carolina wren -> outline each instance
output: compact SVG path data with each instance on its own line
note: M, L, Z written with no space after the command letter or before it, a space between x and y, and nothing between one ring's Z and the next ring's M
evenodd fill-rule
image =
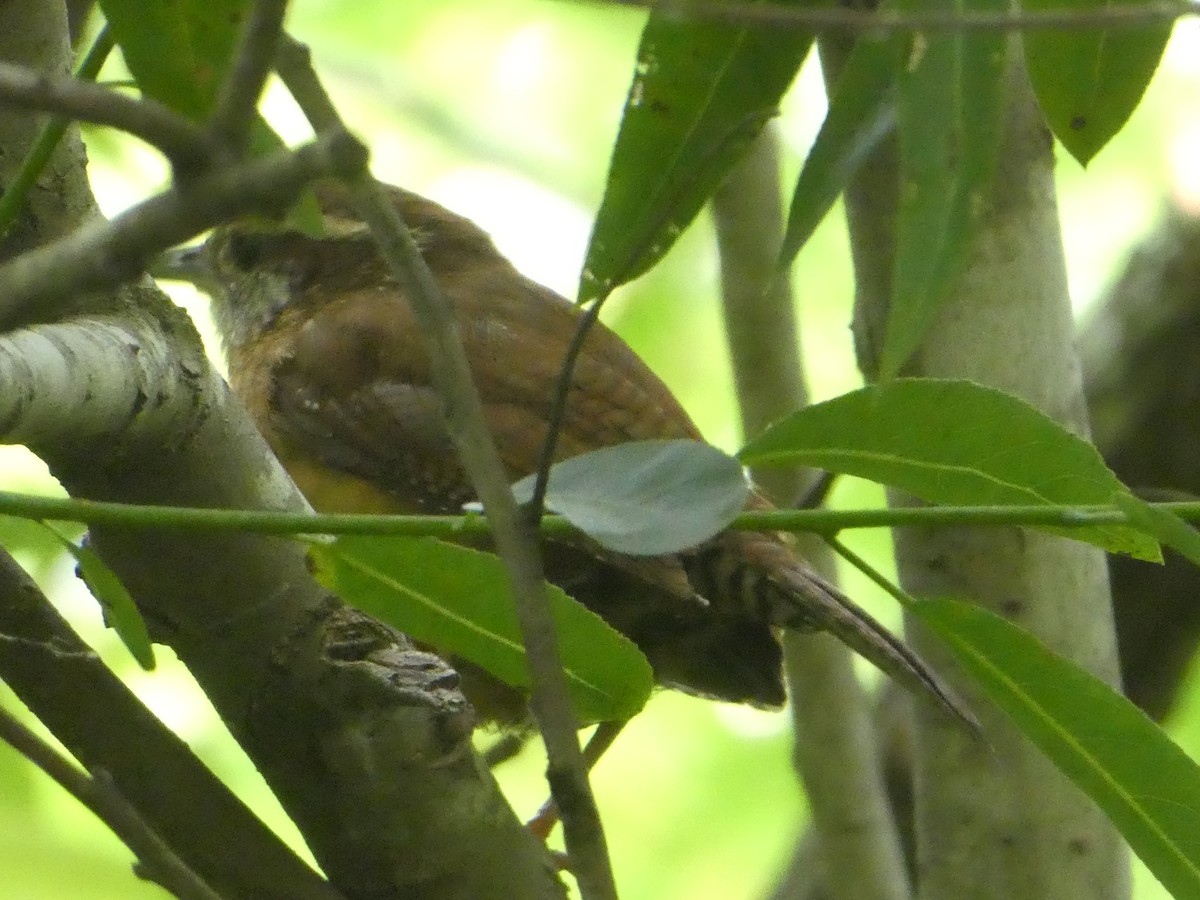
M230 381L285 467L318 511L457 513L474 495L446 431L425 348L408 303L340 189L328 186L319 192L328 231L323 238L257 225L233 225L217 230L200 253L213 293L215 319L228 351ZM770 707L784 703L780 651L772 627L829 631L888 674L968 719L941 683L909 649L813 571L775 534L726 531L698 547L667 557L634 558L600 551L586 541L544 541L547 577L635 641L648 657L661 684L703 696ZM393 200L420 243L425 260L454 307L490 428L513 480L531 473L546 433L553 388L581 313L562 297L522 276L475 224L418 195L392 187ZM574 374L558 446L560 459L616 442L701 436L670 391L618 336L597 323L584 343ZM463 689L485 717L509 720L524 714L523 700L466 666Z

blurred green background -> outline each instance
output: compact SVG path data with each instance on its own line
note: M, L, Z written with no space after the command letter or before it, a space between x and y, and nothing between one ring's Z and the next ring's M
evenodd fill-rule
M573 295L593 213L600 199L644 13L554 0L445 0L436 4L397 3L392 0L297 0L290 22L296 36L309 43L349 122L370 142L377 175L417 190L480 222L524 272L569 296ZM789 767L788 716L709 704L673 694L657 696L600 765L595 778L621 888L625 898L750 898L762 896L779 872L804 821L804 803ZM1165 61L1135 118L1085 173L1066 156L1059 163L1060 198L1074 300L1081 315L1122 261L1127 246L1152 227L1167 195L1196 210L1200 203L1200 31L1192 20L1179 25ZM717 273L710 223L702 218L658 268L609 302L605 317L675 390L711 441L733 450L740 442L715 292ZM5 746L0 748L0 868L5 898L149 898L163 894L130 876L130 854L77 804ZM0 538L37 576L64 612L152 707L284 835L299 841L259 778L225 733L203 697L163 647L157 673L142 674L101 622L98 608L75 581L70 564L35 527L0 519ZM834 396L857 385L848 325L852 285L840 209L818 232L793 269L804 353L814 398ZM115 213L164 183L165 167L153 151L110 132L87 132L97 194L106 212ZM820 74L810 63L793 89L778 122L785 150L785 181L793 175L824 114ZM498 771L520 814L531 814L544 798L539 750L530 748ZM0 489L55 491L41 464L20 450L0 454ZM1200 693L1192 686L1170 724L1173 736L1193 755L1200 754ZM267 115L288 140L302 140L307 131L281 91L271 90ZM849 590L891 623L895 608L853 573L844 573ZM882 502L878 490L849 481L836 489L835 504L854 507ZM848 541L882 565L888 560L886 534L855 532ZM207 328L204 298L179 288L175 297ZM1150 875L1137 871L1138 900L1167 897ZM0 704L20 706L0 684Z

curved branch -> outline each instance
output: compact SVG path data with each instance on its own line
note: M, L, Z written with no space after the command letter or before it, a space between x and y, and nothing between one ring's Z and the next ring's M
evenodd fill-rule
M113 127L139 138L162 152L176 169L204 169L213 157L216 148L206 132L186 118L151 98L134 99L91 82L73 78L52 76L0 61L0 104L24 109L50 112L75 120Z
M157 254L223 222L250 213L279 213L286 209L309 183L321 177L355 175L365 170L368 153L359 141L344 131L333 131L294 150L284 151L238 166L213 171L141 203L112 220L85 225L65 237L20 256L0 268L0 328L24 321L51 318L55 309L39 305L72 303L82 293L111 289L138 277Z

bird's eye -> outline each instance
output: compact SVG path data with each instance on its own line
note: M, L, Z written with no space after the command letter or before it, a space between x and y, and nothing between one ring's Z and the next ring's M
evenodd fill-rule
M242 233L234 233L228 239L223 254L231 265L244 272L253 269L258 266L262 259L265 249L263 236L259 235Z

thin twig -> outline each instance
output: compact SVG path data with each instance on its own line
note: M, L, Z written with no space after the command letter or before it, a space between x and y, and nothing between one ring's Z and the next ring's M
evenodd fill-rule
M839 474L823 470L818 472L816 478L801 491L792 505L798 509L816 509L824 506Z
M251 812L194 755L186 744L157 719L84 643L15 560L0 547L0 678L64 747L90 771L107 773L122 795L187 864L218 892L283 900L339 900L340 894L298 857ZM244 859L256 861L252 870L246 868Z
M547 420L547 431L539 452L534 486L531 498L525 506L527 518L535 525L543 516L545 495L548 487L549 471L553 463L558 440L565 417L575 367L584 342L592 327L598 319L606 295L595 299L580 317L556 379L554 392Z
M886 33L905 31L1026 31L1040 29L1069 31L1162 24L1200 15L1200 0L1188 0L1095 7L1084 11L1068 7L1054 9L993 12L967 12L945 9L904 12L877 11L842 7L821 7L786 5L763 2L728 2L724 0L571 0L590 4L638 8L673 17L739 25L786 26L825 31L839 30L859 32Z
M897 583L888 578L884 574L874 567L864 558L856 553L840 540L834 537L826 536L825 541L833 550L876 585L899 602L904 608L911 608L919 602Z
M235 156L240 157L248 145L252 126L257 114L258 101L272 69L281 34L288 0L257 0L250 5L248 18L242 30L229 74L225 80L208 124L208 131L219 145Z
M508 571L531 675L531 708L547 748L549 788L564 813L564 834L582 896L587 900L617 897L603 832L577 735L577 723L570 702L534 532L524 520L508 485L508 478L487 425L454 317L410 232L381 186L369 177L345 178L357 210L369 227L394 276L405 288L428 346L435 383L445 401L448 427L466 469L491 522L497 547ZM317 133L345 127L312 67L307 48L285 38L276 69Z
M332 131L303 146L238 166L216 169L187 184L155 196L109 221L85 226L60 239L26 253L0 267L0 325L9 326L33 315L32 310L40 304L70 304L82 293L113 288L138 276L156 254L219 224L245 214L273 209L283 210L315 179L363 172L367 159L365 147L346 132ZM49 319L53 310L38 307L37 319Z
M0 104L26 109L47 111L72 119L116 128L135 136L161 151L175 169L202 170L213 157L213 143L205 132L186 118L151 98L134 99L88 81L65 77L54 77L16 65L0 61Z
M93 772L91 776L77 768L5 709L0 708L0 738L43 771L105 823L138 858L140 874L184 900L221 900L220 896L180 859L120 792L111 778L101 771Z

